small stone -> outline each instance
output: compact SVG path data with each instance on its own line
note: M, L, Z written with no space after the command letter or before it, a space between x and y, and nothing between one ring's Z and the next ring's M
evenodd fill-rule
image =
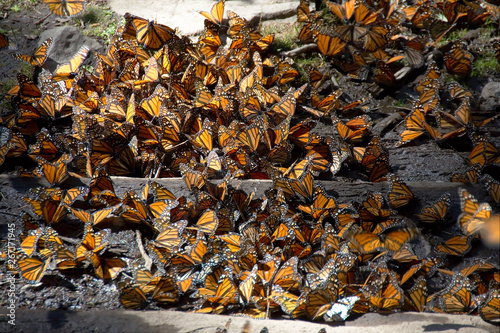
M481 93L480 104L480 108L484 111L494 111L499 110L500 104L500 82L488 82L483 88Z

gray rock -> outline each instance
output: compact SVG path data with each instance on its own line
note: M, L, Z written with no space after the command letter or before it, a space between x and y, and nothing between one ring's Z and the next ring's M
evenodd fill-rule
M499 110L500 106L500 82L488 82L483 88L481 93L480 104L480 108L484 111L492 111Z
M77 53L81 46L85 45L89 47L91 51L103 53L105 50L105 46L101 45L98 41L90 37L84 35L75 27L65 26L61 26L43 32L40 36L40 40L43 41L51 37L54 40L48 52L49 58L44 66L45 69L52 71L60 64L67 62Z

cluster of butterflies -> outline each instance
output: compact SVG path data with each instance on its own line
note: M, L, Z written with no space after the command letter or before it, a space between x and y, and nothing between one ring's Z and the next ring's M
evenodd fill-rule
M194 312L239 314L255 318L266 318L278 314L312 320L343 321L352 313L408 311L424 311L478 314L487 321L497 321L500 315L500 271L495 254L500 243L500 216L492 211L498 203L499 184L490 179L485 180L493 203L480 202L467 190L459 189L460 215L454 218L449 211L452 195L448 193L418 210L414 209L417 199L408 185L394 175L389 175L390 187L386 194L370 191L361 202L342 203L321 185L313 185L312 197L301 191L290 192L287 184L275 183L259 198L236 187L230 172L222 181L204 180L196 185L187 174L182 177L191 191L191 196L176 196L166 187L150 178L137 194L133 189L118 196L108 173L102 167L91 179L88 186L39 187L31 189L25 198L32 211L25 215L15 267L10 267L26 283L41 284L45 276L57 274L71 276L85 273L118 285L120 292L120 301L126 308L141 309L151 305L162 307L179 306ZM136 230L140 251L117 251L110 234L112 230ZM433 282L442 279L448 281L443 288ZM452 229L459 229L457 236L448 237Z
M39 284L50 271L62 274L89 273L119 286L124 307L135 309L180 304L193 311L217 313L238 313L262 319L278 312L293 318L344 320L350 313L385 312L404 310L478 314L488 321L499 318L499 267L485 257L456 270L455 258L499 245L498 216L492 212L500 200L499 182L488 174L500 161L500 152L482 130L492 119L474 120L469 103L471 94L456 84L447 90L460 105L454 114L439 110L441 82L439 68L432 63L416 88L419 96L406 120L399 145L407 144L425 133L439 141L468 136L474 146L467 160L472 169L452 178L469 183L484 181L493 203L479 203L467 190L459 191L462 213L455 224L449 217L450 193L418 212L412 208L416 200L410 188L392 173L388 153L380 137L370 134L373 122L368 114L370 98L354 98L328 80L330 74L320 69L309 68L306 84L299 83L299 73L292 60L273 54L273 35L266 35L233 12L224 20L224 1L219 1L206 13L205 31L195 44L170 27L129 14L104 54L97 54L94 68L82 66L91 51L85 46L52 73L43 72L38 83L19 73L18 84L7 93L13 111L2 115L0 123L0 163L24 165L17 170L24 177L44 177L50 185L30 190L25 199L33 214L25 216L15 270L23 280ZM344 46L340 52L331 51L327 33L317 28L320 15L309 11L301 1L298 17L324 54L347 64L344 50L375 52L392 44L377 40L377 35L389 36L399 9L397 2L388 15L364 2L326 3L345 26L335 30ZM341 203L314 180L332 177L348 167L359 170L359 178L373 182L390 181L389 194L369 193L363 202ZM114 250L109 230L137 230L143 260ZM131 190L122 195L116 194L110 176L143 176L149 179L140 194ZM236 179L272 179L273 188L258 198L231 185ZM439 239L428 254L415 253L412 245L446 227L455 228L456 238ZM151 178L182 177L193 197L178 197ZM30 55L18 54L14 58L42 68L53 40L49 39ZM68 177L90 176L90 186L66 188ZM428 284L429 278L450 276L451 282L443 291ZM406 16L427 15L402 4ZM453 25L467 16L456 14ZM463 47L457 44L450 54Z
M498 3L493 4L485 1L460 1L452 0L430 1L422 0L411 4L401 1L346 0L339 3L327 0L323 1L325 9L321 10L311 11L307 0L301 0L298 10L298 21L303 23L298 39L305 43L316 43L319 51L330 59L330 63L346 73L363 81L369 81L385 87L392 87L400 83L398 72L405 67L420 68L426 63L426 55L451 31L459 27L478 27L498 21L500 14ZM457 44L451 48L447 46L442 50L444 54L443 64L449 74L465 77L470 76L473 65L473 56L468 50L467 45Z

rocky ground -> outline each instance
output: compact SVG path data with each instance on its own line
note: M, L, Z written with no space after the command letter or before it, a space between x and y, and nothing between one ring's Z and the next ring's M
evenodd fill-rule
M6 32L11 43L10 49L0 51L0 97L16 82L16 73L32 70L12 58L12 53L23 53L28 54L50 35L54 40L50 57L57 63L63 63L74 54L82 44L89 45L92 51L103 52L106 46L105 40L84 36L81 32L86 26L78 26L73 19L65 19L53 16L45 6L39 4L17 11L1 7L0 31ZM396 148L402 119L396 116L391 122L375 122L384 138L384 145L389 146L390 162L396 175L408 182L418 198L426 198L420 203L421 207L436 199L444 192L452 192L454 196L451 208L453 216L458 216L460 207L456 194L460 185L448 182L452 174L465 171L467 167L463 159L469 154L460 150L458 145L451 147L438 146L431 142L417 146ZM64 329L76 332L95 331L119 331L212 332L217 327L223 327L228 318L182 314L174 318L164 318L162 312L139 313L133 327L119 325L125 320L135 316L127 312L113 312L107 320L108 313L90 312L94 324L78 325L79 321L86 322L81 313L63 312L29 312L20 310L19 320L27 325L14 329L5 323L5 315L0 318L0 330L16 332L21 331L30 332L42 322L46 330ZM74 276L47 275L43 287L24 286L19 292L18 309L108 310L121 309L116 286L93 277L90 273ZM370 314L348 324L340 330L349 332L361 329L371 332L368 326L377 326L392 329L399 327L408 331L435 331L458 330L465 332L495 331L496 327L481 322L479 318L458 320L454 317L426 315L409 320L408 315L402 314L386 317ZM2 236L6 234L7 224L14 223L20 228L22 212L27 211L27 205L22 199L27 189L36 186L36 181L22 179L14 176L14 166L5 165L0 180L0 215L4 215L0 224ZM469 86L475 95L474 106L479 113L489 116L499 111L500 99L500 72L474 78ZM333 182L324 182L328 190L334 191L346 202L364 195L369 190L387 191L387 183L376 185L352 180L355 171L343 170ZM290 332L315 332L324 327L333 332L333 327L304 323L294 324L271 323L259 324L252 322L252 332L266 325L271 333L283 331L284 324ZM109 5L117 11L116 17L127 11L132 12L138 1L104 1L90 1L103 10ZM381 96L378 105L380 109L380 119L385 119L384 109L393 107L400 100L407 97L404 87L398 93ZM121 245L136 244L136 235L129 230L114 234L113 244L119 249ZM116 178L117 191L122 193L131 188L141 188L144 180ZM181 179L164 181L177 196L189 193ZM498 146L500 139L500 124L496 121L487 126L491 136ZM196 1L183 11L189 15L196 15L195 8L206 10L210 5ZM486 194L481 185L469 185L469 189L476 194L479 201L486 200ZM239 332L247 319L236 318L230 331ZM287 16L287 7L296 8L297 2L289 1L277 16ZM247 181L244 186L249 189L258 187L262 191L262 184L271 186L265 182L254 183ZM130 257L140 257L137 246L133 246L129 253ZM139 1L141 9L148 9L150 14L156 8ZM498 259L498 253L492 250L491 253L480 253L481 258L490 255ZM475 31L468 38L479 41L480 31ZM353 87L353 96L364 92L362 87ZM74 180L74 185L88 184L89 179ZM167 327L157 323L167 321L176 323ZM0 271L0 281L6 277L3 267ZM7 299L3 296L0 305L4 309ZM275 21L288 27L292 27L291 23ZM157 17L171 25L167 17ZM446 282L436 280L437 288ZM175 16L180 25L182 21L180 14ZM6 107L6 102L1 100L0 108ZM422 73L415 73L415 83ZM134 14L147 16L147 11ZM6 286L0 286L5 296ZM412 327L407 321L417 323ZM177 5L186 5L180 0ZM235 9L241 16L246 15ZM88 64L93 63L90 57Z

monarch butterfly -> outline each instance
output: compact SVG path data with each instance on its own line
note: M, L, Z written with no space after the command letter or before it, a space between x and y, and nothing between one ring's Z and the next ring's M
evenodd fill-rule
M500 215L497 214L490 217L484 221L481 225L480 229L480 233L481 239L486 246L492 248L498 248L500 243ZM487 216L479 218L482 220ZM488 213L484 215L489 215ZM474 217L477 218L479 217Z
M44 218L44 221L49 224L54 224L58 222L66 216L67 212L66 206L61 202L63 191L59 189L54 189L50 191L42 190L42 188L35 188L30 191L27 197L24 197L24 200L28 202L32 207L35 214ZM31 198L34 194L35 198Z
M299 194L306 198L310 200L312 199L313 191L313 181L312 167L309 165L303 173L298 177L293 179L289 179L285 181L292 190L297 194Z
M385 287L379 296L370 296L370 301L369 306L375 309L382 310L380 311L394 310L400 308L403 303L403 297L404 295L402 290L397 283L393 280Z
M105 191L109 191L111 193L115 193L114 188L113 181L104 168L98 168L96 173L93 176L91 180L89 185L90 191L90 197L94 197L98 196L101 192Z
M391 228L390 232L385 232L380 235L365 232L355 233L349 236L352 242L364 253L369 253L377 251L379 249L386 249L390 251L398 251L407 242L415 238L418 234L417 228L409 227L400 228Z
M369 192L367 200L362 203L362 207L359 208L360 215L364 225L370 225L375 222L379 222L379 218L386 218L394 214L395 212L391 210L383 208L384 204L384 198L380 192ZM363 229L367 230L367 228L363 226Z
M46 129L42 129L36 134L37 141L35 144L30 146L29 151L30 156L38 156L42 157L47 160L54 160L56 156L59 152L59 149L57 148L55 143L56 141L54 137L52 137Z
M419 220L424 223L436 223L444 220L451 202L450 197L451 199L451 193L444 193L439 199L434 202L429 206L423 207L420 213L416 215Z
M161 85L157 85L153 93L148 97L144 99L139 103L140 107L144 109L150 117L154 118L160 116L162 102L167 98L168 94L165 88Z
M435 139L439 139L443 136L439 132L427 124L425 120L425 110L421 104L417 103L414 107L413 111L409 113L405 119L405 129L400 135L400 139L397 145L398 147L403 145L419 137L424 133L428 133Z
M160 78L160 74L158 66L156 61L153 56L149 61L149 65L144 69L144 74L142 79L125 81L123 85L127 85L134 89L139 90L145 85L153 83L158 82ZM120 83L116 85L120 88L121 84Z
M479 176L481 172L482 168L480 164L477 163L466 169L467 170L463 173L454 173L451 178L450 180L453 182L458 182L474 184L477 183Z
M51 186L55 186L56 184L60 184L66 180L69 176L67 169L67 165L72 159L70 154L66 154L61 157L54 163L47 162L43 157L37 156L37 161L40 167L40 171L51 185Z
M58 66L52 75L52 79L56 81L71 79L76 76L79 68L83 62L86 58L90 50L87 46L82 46L76 54L72 58L69 62Z
M129 285L121 289L120 297L120 301L125 308L130 309L141 309L145 308L148 304L148 299L142 290L137 286Z
M43 0L43 2L49 5L49 9L55 14L59 16L66 16L71 17L77 15L83 11L85 3L85 0Z
M66 104L69 98L68 94L61 97L62 96L57 96L53 91L45 92L36 105L37 109L42 117L47 117L53 119L55 118L57 114L60 114L62 109Z
M315 20L311 20L310 16L311 12L310 12L308 0L300 0L299 6L297 8L297 21L300 22L306 22L313 21Z
M231 304L238 302L238 293L235 285L232 279L232 271L228 266L223 272L218 281L216 288L210 287L212 288L199 288L198 293L199 297L207 300L212 303Z
M429 65L428 65L426 73L424 74L424 78L423 78L419 81L415 87L415 90L420 94L422 93L425 88L426 87L440 77L441 74L437 65L433 60Z
M25 257L18 260L17 263L19 274L22 279L29 283L35 284L39 282L43 277L49 264L50 259L37 258L33 257Z
M332 121L336 128L338 133L344 141L355 142L360 142L367 133L370 126L370 118L365 115L357 117L349 121L345 124L340 121L339 119L332 115Z
M125 38L134 33L138 43L147 48L154 49L159 49L167 42L173 39L178 38L175 30L165 25L159 24L154 21L149 21L143 18L127 13L124 16L126 21L125 26L126 35Z
M334 197L329 195L325 190L323 186L318 185L314 188L313 199L313 205L309 206L303 206L299 205L298 208L307 213L313 216L314 219L318 219L321 216L328 216L337 206L336 202Z
M440 300L441 308L445 311L449 313L458 312L462 313L467 312L471 303L471 295L472 285L469 279L460 275L461 274L456 273L453 277L450 286L444 290Z
M490 289L487 299L479 306L479 314L483 320L490 322L497 322L500 318L500 292L497 290Z
M440 244L435 247L436 251L456 256L462 256L466 253L471 249L470 238L466 236L455 236L444 243Z
M251 51L254 52L263 52L272 44L274 40L274 36L273 34L269 34L269 35L264 36L254 41L253 42L251 46ZM279 80L281 84L285 84L292 80L299 73L292 69L291 68L289 75L292 75L292 78L283 78L286 76L284 73L280 75L283 77Z
M277 257L267 254L262 262L260 262L258 272L257 270L257 275L261 278L264 285L277 285L286 290L296 289L300 286L301 278L298 272L298 257L292 257L280 266L280 261Z
M0 33L0 50L8 46L9 46L9 42L7 36L2 33Z
M400 249L393 254L393 259L398 261L401 262L410 262L415 260L419 260L412 248L409 244L404 244Z
M75 259L75 257L74 252L59 243L54 243L50 246L54 247L54 251L56 259L56 262L58 269L62 270L73 269L77 268L79 264L78 263Z
M96 233L94 232L92 224L86 222L84 229L84 234L81 243L77 246L76 251L76 258L78 261L82 261L86 259L90 259L94 266L98 266L95 264L101 261L97 253L99 253L106 248L108 244L107 239L109 232L103 230Z
M204 258L206 255L208 250L207 245L203 231L198 230L195 242L191 245L186 247L184 252L177 253L178 257L172 257L172 262L175 266L177 259L181 263L187 264L188 267L194 265L203 263Z
M484 259L477 259L472 262L473 264L460 270L460 274L465 277L468 277L469 275L473 275L476 272L483 272L495 269L495 266L491 264L491 263Z
M368 176L368 181L372 182L376 182L383 181L387 179L386 175L391 172L391 168L389 162L389 156L387 152L382 152L378 157L373 164Z
M206 183L206 176L200 172L195 170L194 170L185 164L181 162L180 169L183 178L187 185L190 190L194 190L195 187L199 189L201 189Z
M213 146L212 137L212 123L206 118L200 131L193 136L188 137L195 148L201 149L203 151L208 151L208 152L212 151Z
M116 205L112 207L109 207L101 209L91 213L85 210L78 209L71 207L70 208L73 214L83 222L91 224L96 226L103 221L109 217L117 209Z
M405 53L405 57L411 67L416 68L421 68L424 64L424 57L422 54L424 47L424 43L417 38L410 38L406 36L402 35L396 35L390 38L394 41L401 47L402 47Z
M306 295L307 300L306 302L305 309L310 319L314 320L322 316L327 312L331 305L337 297L337 294L334 288L330 289L312 290Z
M153 191L154 200L155 202L159 201L168 200L175 200L176 196L169 190L164 186L156 182L151 182L151 187Z
M411 266L406 273L402 276L401 281L401 286L410 278L414 275L420 272L427 276L432 276L441 265L442 267L443 261L436 258L430 258L428 259L424 259L417 263Z
M10 149L14 147L14 144L10 142L8 142L0 147L0 166L3 164L6 158L6 156Z
M371 171L375 163L378 159L385 151L381 145L380 137L374 136L370 142L369 142L360 159L356 155L355 158L357 161L361 162L361 165L365 167L367 171Z
M223 18L225 2L225 0L220 0L219 2L212 6L210 13L203 11L199 12L199 13L218 26L220 26L222 22Z
M39 240L43 233L42 229L39 228L34 230L30 230L28 234L21 243L20 247L23 252L28 256L31 256L36 250L37 245Z
M472 62L473 58L471 53L467 51L466 46L460 43L455 43L452 47L449 53L446 54L444 58L444 63L447 70L450 74L454 75L458 75L466 77L469 76L472 70Z
M127 109L125 110L122 105L116 98L112 98L107 101L106 110L106 116L114 120L120 121L125 120L128 122L132 123L134 122L133 118L135 114L135 99L134 94L132 94Z
M419 102L423 107L423 109L426 114L434 110L439 103L440 100L439 95L439 91L438 87L439 85L438 80L434 80L426 85L421 93L419 97Z
M479 207L479 204L475 197L466 190L462 188L459 189L459 194L461 210L461 214L458 218L459 224L464 224L468 221L473 218L474 215Z
M491 207L486 203L480 203L477 207L474 213L472 214L467 213L466 210L470 208L465 206L465 209L458 219L459 225L462 231L466 235L473 235L479 231L490 218L491 214ZM477 203L469 205L474 207Z
M200 48L201 53L205 56L206 61L209 62L216 56L218 48L222 45L219 35L215 31L206 29L204 33L200 38L199 42Z
M426 281L424 277L420 276L416 281L414 285L405 295L405 305L403 309L415 310L419 312L425 311L424 310L426 303L428 291L427 290Z
M209 209L207 209L199 218L196 224L199 230L200 230L205 233L211 234L215 233L216 230L219 224L219 220L217 216L216 211Z
M123 198L121 208L121 216L126 220L133 223L138 223L149 220L151 216L151 213L147 205L144 200L132 190L125 193Z
M453 131L443 135L443 139L451 138L463 135L464 133L474 125L471 118L470 113L470 107L468 99L469 98L465 98L456 111L454 116L448 113L440 111L436 111L436 118L438 123L441 128L447 129L451 128Z
M478 164L481 166L486 166L487 164L491 164L500 165L500 153L493 143L486 139L483 139L477 143L474 147L469 155L468 160L469 158L469 163L473 165Z
M368 30L362 35L363 41L363 48L367 51L372 52L384 47L387 43L386 35L388 34L389 30L382 26L372 26L366 29Z
M327 56L334 56L341 52L345 47L347 45L340 37L327 35L328 34L318 33L315 38L315 41L318 46L319 51L323 54Z
M255 152L261 140L261 131L258 123L256 121L250 125L245 127L236 135L236 140L237 142L246 146L249 148L251 152Z
M458 84L457 82L453 81L448 86L448 91L450 95L453 99L457 99L461 100L465 98L471 98L473 97L471 93Z
M256 264L240 284L238 288L239 291L242 298L244 302L249 303L254 289L256 278L257 280L257 271L258 267L257 264Z
M152 294L154 300L160 303L175 303L177 300L178 291L176 282L173 275L168 275L156 278L153 278L151 282L148 283L148 287L154 287Z
M258 124L262 132L264 141L266 145L269 150L277 149L281 146L288 147L290 146L288 141L286 140L290 134L290 126L291 116L288 116L283 120L276 126L274 128L266 125L266 120L264 120Z
M272 106L268 112L269 116L273 118L277 118L280 122L289 117L293 117L296 107L296 99L293 95L292 90L289 90L286 94L281 100L281 101ZM298 89L303 90L305 89L305 85Z
M49 38L43 42L35 51L33 55L15 54L13 55L16 59L25 61L33 66L37 66L42 67L45 62L47 58L47 52L50 47L52 43L52 38Z
M327 4L330 10L340 19L344 21L346 21L350 20L355 11L355 0L348 0L350 1L346 1L341 4L336 3L328 1Z
M391 185L390 190L388 194L388 199L389 203L392 207L396 209L407 206L413 199L414 195L408 187L403 181L393 174L389 176L389 178Z
M394 86L397 82L397 80L392 70L388 65L388 64L382 61L379 61L375 70L375 72L372 78L374 82L375 82L384 86L389 87Z
M335 284L334 280L337 278L332 275L336 275L338 269L338 265L334 259L331 259L317 272L307 274L306 278L309 286L312 290L319 290L331 287L331 283Z
M115 280L118 275L128 264L120 258L112 258L106 259L98 258L98 261L93 261L94 268L96 276L104 280Z
M30 100L33 98L38 98L42 96L42 93L35 83L30 78L23 74L19 73L16 75L18 83L19 89L17 93L23 98Z
M498 204L500 203L500 182L499 182L489 175L485 175L482 180L486 188L494 202Z

